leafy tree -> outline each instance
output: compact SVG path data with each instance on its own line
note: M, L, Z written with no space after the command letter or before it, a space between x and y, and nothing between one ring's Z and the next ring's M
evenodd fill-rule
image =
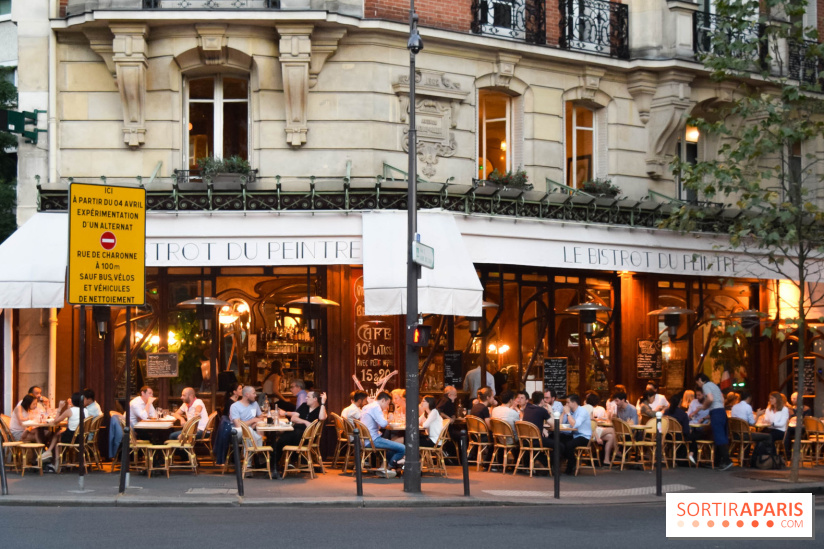
M730 248L745 252L751 261L793 283L798 291L797 318L783 320L797 328L799 357L806 355L809 314L818 301L809 286L820 281L824 264L824 218L822 184L823 165L815 154L801 154L824 137L824 99L818 71L824 68L824 48L818 42L818 31L801 23L807 0L716 0L717 29L704 37L707 53L701 58L713 79L734 90L731 100L719 102L690 119L706 138L718 140L717 153L693 163L674 161L674 170L686 188L694 190L703 201L721 201L741 210L741 214L720 227L727 232ZM715 213L703 203L689 203L674 213L665 226L685 231L699 231L711 226L719 228ZM797 422L790 481L798 480L802 421ZM803 361L799 360L796 376L800 405L804 391Z
M16 229L16 171L17 167L16 154L5 152L17 146L18 142L17 136L0 130L0 244ZM7 67L0 67L0 109L14 109L17 105L17 90L11 81L10 77L15 69Z

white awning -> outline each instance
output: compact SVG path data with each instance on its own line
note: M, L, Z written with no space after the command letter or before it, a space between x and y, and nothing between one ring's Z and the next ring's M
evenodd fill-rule
M36 213L33 217L8 238L0 247L0 308L39 308L64 307L64 287L68 250L67 229L68 222L66 213Z
M420 211L418 215L418 229L422 243L434 248L435 252L434 269L422 268L422 277L418 282L418 309L422 313L480 317L482 313L482 301L483 289L471 259L465 248L453 214L448 212ZM365 315L393 315L406 314L407 243L407 213L403 211L381 211L363 213L363 246Z

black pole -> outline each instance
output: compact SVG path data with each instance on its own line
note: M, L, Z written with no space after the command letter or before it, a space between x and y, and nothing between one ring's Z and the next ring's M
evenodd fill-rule
M80 337L79 360L79 388L81 392L85 386L86 356L86 336L87 334L86 309L85 305L80 305ZM84 489L85 452L84 429L84 409L82 399L79 408L79 415L78 436L80 437L78 463L79 461L79 487L81 491Z
M119 489L120 494L125 493L129 468L130 452L130 410L131 380L131 307L126 307L125 335L126 347L125 370L126 379L125 388L125 424L122 442L121 443L121 469Z
M357 496L362 497L363 495L362 472L360 437L359 429L355 428L353 432L354 442L354 453L356 486Z
M469 497L470 495L470 488L468 464L467 447L468 443L466 430L462 429L460 433L460 451L463 473L464 496Z
M560 468L560 415L557 411L554 415L554 448L552 454L554 474L554 499L560 499L560 477L561 475Z
M656 496L662 496L662 437L661 420L662 422L661 412L656 412L656 461L655 465L656 469Z
M243 497L244 495L244 485L240 454L239 446L237 438L237 434L233 429L231 437L232 441L236 474L238 496ZM275 468L277 468L277 464L275 464Z
M414 6L414 0L410 0L410 37L407 47L410 51L409 102L410 127L408 133L408 196L407 201L408 223L407 248L407 308L405 337L417 323L418 309L418 285L419 267L414 263L412 250L417 232L417 205L416 188L417 184L416 109L415 87L416 83L415 56L423 47L417 32L417 17ZM406 376L406 400L407 404L405 432L405 455L404 492L421 493L421 467L419 453L419 430L418 421L419 379L418 348L410 345L407 337L405 364Z

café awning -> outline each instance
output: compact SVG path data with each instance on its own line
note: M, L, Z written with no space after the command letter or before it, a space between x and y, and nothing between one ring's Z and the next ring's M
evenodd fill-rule
M418 229L422 243L434 248L434 269L422 268L422 276L418 283L418 309L420 313L480 317L482 313L482 300L483 290L472 261L466 249L452 213L436 211L420 211L418 215ZM380 211L363 213L363 250L365 315L393 315L406 314L407 243L407 213L403 211Z
M64 288L68 249L67 232L67 213L41 213L36 214L5 241L0 247L0 308L58 308L64 306Z

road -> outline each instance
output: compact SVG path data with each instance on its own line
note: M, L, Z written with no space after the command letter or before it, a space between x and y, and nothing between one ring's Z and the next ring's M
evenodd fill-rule
M507 507L354 509L328 508L193 508L189 507L111 508L0 507L0 547L7 549L42 547L94 547L202 549L234 547L283 547L366 548L419 549L423 548L474 549L481 547L542 547L632 549L643 547L727 548L770 549L819 546L824 537L824 504L819 497L816 509L816 541L764 540L733 541L721 540L669 540L664 537L664 505Z

